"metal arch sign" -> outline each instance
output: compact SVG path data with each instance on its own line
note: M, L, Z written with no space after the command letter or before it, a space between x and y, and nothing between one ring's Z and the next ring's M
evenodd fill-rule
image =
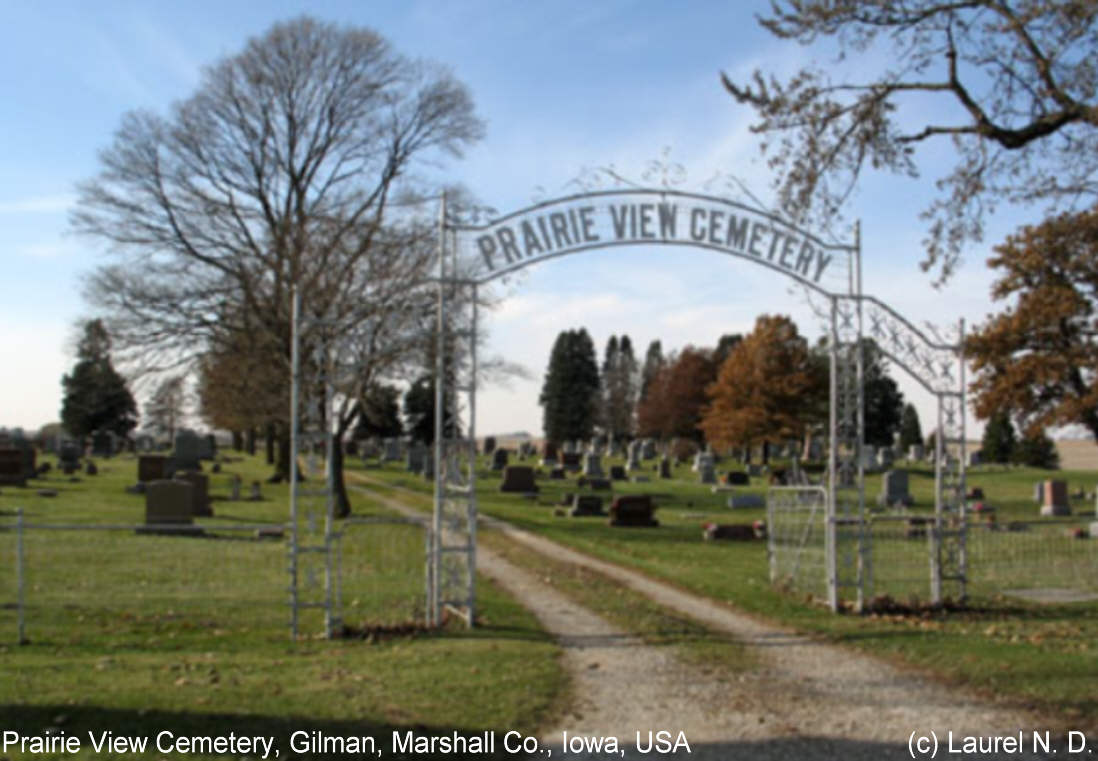
M629 189L586 193L547 201L512 213L483 225L451 225L457 250L474 260L478 282L485 282L540 261L586 250L626 245L682 245L705 248L747 259L782 273L825 293L831 292L820 283L840 254L854 251L854 246L828 244L773 215L721 198L669 190Z

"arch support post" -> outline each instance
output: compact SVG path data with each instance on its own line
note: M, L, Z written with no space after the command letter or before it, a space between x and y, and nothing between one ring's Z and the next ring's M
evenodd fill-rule
M470 628L475 623L476 593L475 579L477 502L476 497L476 440L475 426L477 285L462 276L456 245L446 246L449 236L444 195L440 206L438 290L435 350L435 402L433 459L434 505L429 543L428 578L428 611L430 624L440 625L448 614L462 618Z

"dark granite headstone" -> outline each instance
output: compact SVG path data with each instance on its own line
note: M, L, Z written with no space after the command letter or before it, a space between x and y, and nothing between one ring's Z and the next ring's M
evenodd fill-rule
M612 465L609 470L610 480L623 481L627 480L627 475L624 466L618 465Z
M610 518L609 525L614 526L645 527L654 527L659 525L658 521L653 517L654 507L650 495L622 495L615 498L609 510Z
M140 455L138 458L137 469L137 480L140 482L148 482L156 480L163 480L171 478L172 474L171 461L167 456L161 455Z
M194 471L186 471L175 474L175 479L187 482L192 485L192 516L213 516L208 494L209 482L208 476L202 473Z
M493 471L502 471L508 466L509 456L508 450L503 448L496 448L492 454L492 462L491 467Z
M578 494L573 496L569 513L572 517L593 516L603 516L606 514L603 509L603 499L595 495L580 495Z
M522 465L509 465L503 469L503 480L500 486L500 492L519 493L538 493L538 487L535 482L534 471L533 467Z

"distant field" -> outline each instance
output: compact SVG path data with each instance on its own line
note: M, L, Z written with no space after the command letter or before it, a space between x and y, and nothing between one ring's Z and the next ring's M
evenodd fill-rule
M1059 455L1061 468L1071 470L1093 470L1098 471L1098 445L1092 441L1078 440L1059 440L1055 442L1057 451Z

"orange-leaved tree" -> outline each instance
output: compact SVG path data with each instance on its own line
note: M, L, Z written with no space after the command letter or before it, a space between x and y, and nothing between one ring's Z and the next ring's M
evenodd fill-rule
M700 426L712 446L723 448L760 445L803 436L806 426L815 421L822 406L821 400L827 391L826 368L813 353L791 319L785 316L762 315L758 317L753 331L734 347L719 369L716 380L706 388L710 402L704 411Z
M700 440L699 424L703 408L707 402L706 389L715 376L715 367L710 350L688 346L680 352L668 358L651 378L644 399L638 404L638 430L640 435L668 439L672 437L683 437Z
M1083 424L1098 442L1098 319L1094 313L1098 300L1098 205L1086 212L1063 214L1020 230L998 246L987 264L1001 273L991 288L994 301L1010 300L1002 313L992 315L967 338L965 355L971 359L976 380L971 384L977 416L985 419L1002 410L1009 410L1029 432L1055 425Z

